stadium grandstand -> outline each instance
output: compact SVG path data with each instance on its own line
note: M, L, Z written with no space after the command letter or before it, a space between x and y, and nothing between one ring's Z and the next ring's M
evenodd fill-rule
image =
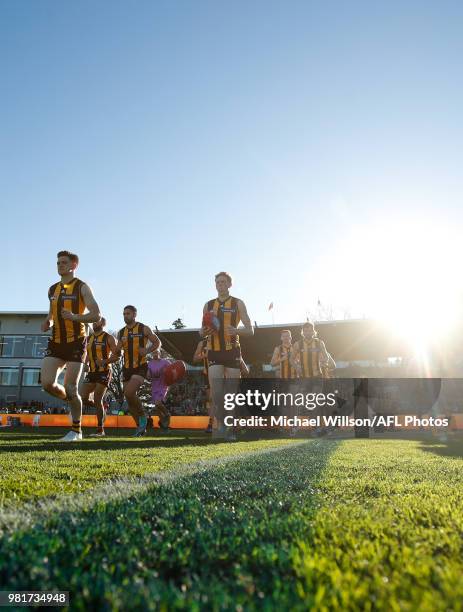
M396 377L421 375L412 344L383 323L372 319L352 319L316 322L317 331L336 363L336 373L338 377L364 376L373 377ZM267 325L260 325L254 322L255 336L239 338L243 356L251 371L251 376L258 377L272 374L269 366L273 350L280 342L281 332L286 329L291 330L293 341L299 338L303 323L291 323ZM171 355L192 365L192 359L199 337L199 329L190 328L161 330L156 329L164 347ZM457 353L457 349L449 341L446 346L430 347L427 363L430 368L427 374L437 376L454 376L460 357Z
M461 357L456 346L449 342L434 348L427 360L427 371L423 372L422 364L417 363L412 345L382 323L371 319L324 321L316 323L318 334L335 360L337 378L365 377L372 378L395 378L419 376L451 377L461 375ZM0 312L0 409L15 411L62 413L66 410L66 405L44 393L41 388L40 373L41 361L49 335L40 331L40 324L47 313L43 311L17 311L11 312ZM186 380L172 388L168 397L169 407L173 415L205 415L205 389L201 366L195 365L192 360L199 338L199 328L165 329L155 328L160 338L166 355L186 362L188 373ZM242 353L250 371L250 376L255 378L275 376L270 364L273 349L280 343L281 330L290 329L294 341L298 338L303 323L260 325L255 322L255 336L241 338ZM113 391L109 407L120 414L127 411L122 397L117 398L117 389Z

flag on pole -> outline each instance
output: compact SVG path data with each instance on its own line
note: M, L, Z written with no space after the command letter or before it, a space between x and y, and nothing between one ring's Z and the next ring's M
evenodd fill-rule
M269 304L268 311L272 310L274 306L273 302L272 302Z

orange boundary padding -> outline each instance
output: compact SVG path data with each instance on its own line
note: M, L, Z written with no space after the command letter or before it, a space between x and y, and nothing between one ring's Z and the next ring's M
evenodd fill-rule
M69 427L71 423L71 419L70 415L23 414L0 414L0 425L7 426L10 418L19 418L22 423L32 426L57 427ZM207 427L209 416L171 416L170 427L174 429L204 429ZM135 424L134 419L130 416L118 416L108 415L105 420L105 427L110 428L135 428ZM82 427L97 427L97 419L96 415L82 415ZM158 417L154 415L153 419L155 426L158 425Z
M8 426L10 418L20 419L22 423L30 426L59 427L69 427L71 423L71 419L70 415L21 414L0 414L0 426ZM207 427L209 417L205 416L172 416L170 422L171 429L203 429ZM105 420L105 427L110 428L135 428L135 422L131 416L118 416L108 415ZM451 416L449 427L450 430L463 430L463 414L456 414ZM97 419L96 415L82 415L82 427L97 427ZM417 427L403 425L403 429L421 429ZM153 416L154 426L158 426L158 416ZM403 423L404 419L403 415L398 415L401 423ZM431 427L421 428L427 431ZM420 418L429 418L425 416Z

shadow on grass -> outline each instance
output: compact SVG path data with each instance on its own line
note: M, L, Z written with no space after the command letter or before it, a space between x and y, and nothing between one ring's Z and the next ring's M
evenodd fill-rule
M459 458L459 459L463 458L463 434L458 433L458 434L449 436L446 440L430 439L422 442L421 449L422 450L433 453L440 456L446 457Z
M126 434L116 429L113 438L110 434L102 439L85 437L83 441L69 443L59 442L60 437L68 431L64 429L58 433L42 435L30 434L23 435L13 434L4 434L0 436L0 442L5 440L8 444L0 445L0 454L15 452L21 453L26 452L55 451L73 452L83 450L87 452L96 451L108 451L126 449L139 449L174 448L194 446L199 447L204 447L221 444L232 444L236 442L226 442L224 438L211 436L202 432L194 432L182 430L173 430L168 434L162 433L157 429L141 438L131 438L134 430L126 430ZM285 439L286 436L269 435L264 432L257 435L250 433L238 437L237 442L277 439ZM33 439L35 444L29 444ZM126 435L128 439L121 439Z
M206 601L205 609L223 609L223 601L233 602L238 592L245 605L255 603L254 589L265 600L263 609L291 609L290 605L277 605L282 584L290 585L294 577L292 551L288 544L297 538L310 539L312 519L318 510L316 490L330 456L339 444L333 440L328 444L313 441L313 445L286 447L274 453L266 453L221 466L216 464L202 472L180 477L172 483L149 486L122 499L100 499L97 506L72 511L72 521L68 510L40 516L34 526L20 530L11 538L9 532L0 538L0 584L7 584L10 589L53 589L71 590L74 609L138 609L155 610L159 601L166 602L166 609L199 609L193 602ZM211 576L217 581L211 590ZM189 584L186 602L185 584ZM288 585L287 593L295 591ZM42 572L45 557L47 566ZM239 573L231 570L239 566Z

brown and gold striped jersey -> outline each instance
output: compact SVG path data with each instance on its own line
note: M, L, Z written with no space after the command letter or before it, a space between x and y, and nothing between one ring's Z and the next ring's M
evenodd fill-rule
M144 333L146 325L137 322L132 328L124 327L118 333L118 340L122 341L124 354L124 369L129 369L136 368L143 364L147 363L147 357L139 354L139 349L146 347L146 338Z
M308 341L304 337L297 341L299 349L300 364L302 369L302 378L308 378L317 377L322 375L320 363L321 353L321 342L319 338L315 337Z
M220 324L220 328L209 336L207 346L208 350L219 351L227 351L239 346L239 336L231 336L225 332L225 328L229 326L237 327L241 321L238 306L238 299L234 297L230 296L225 301L221 302L218 298L210 300L207 304L207 311L213 311L219 320Z
M91 334L88 341L87 347L87 351L89 363L89 368L90 372L106 372L110 369L110 365L98 366L96 362L97 360L108 359L110 351L109 338L109 334L103 331L98 334Z
M280 365L280 378L289 379L296 378L296 369L292 366L290 361L292 353L292 346L286 348L282 343L279 347Z
M67 309L74 314L83 314L86 307L81 294L81 289L84 284L80 279L74 278L69 283L57 282L49 288L48 295L50 302L53 321L52 332L52 341L56 343L67 343L74 342L85 336L85 324L81 322L76 322L69 320L63 319L61 312L63 308Z

